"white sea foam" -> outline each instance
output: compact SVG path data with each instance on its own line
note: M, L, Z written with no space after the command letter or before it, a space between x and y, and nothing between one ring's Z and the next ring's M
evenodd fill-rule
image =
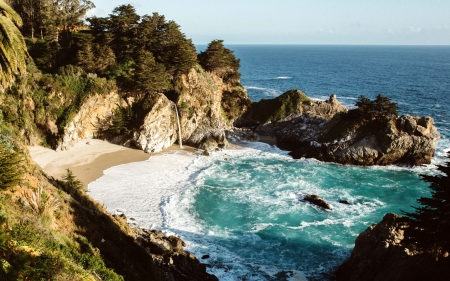
M275 79L281 79L285 80L289 79L293 79L293 77L287 76L279 76Z
M165 226L164 221L170 219L164 216L164 205L169 203L171 196L182 193L189 181L189 176L193 171L189 170L189 166L196 157L189 153L181 152L151 156L149 160L142 162L137 162L113 167L104 171L104 176L89 184L88 189L89 194L95 199L101 202L106 206L107 210L113 213L118 210L126 214L130 220L132 217L134 223L146 228L161 228Z
M268 97L272 98L277 97L283 93L283 92L277 89L266 88L253 86L244 86L245 89L250 90L254 90L262 92L266 97Z

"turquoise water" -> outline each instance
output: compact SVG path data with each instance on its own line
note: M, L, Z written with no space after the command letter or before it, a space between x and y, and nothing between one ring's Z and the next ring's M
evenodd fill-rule
M213 234L201 236L193 239L199 246L192 248L199 257L205 254L212 255L208 261L214 266L213 271L222 280L291 280L302 275L311 280L322 280L331 278L333 270L349 256L357 235L372 224L379 221L388 212L400 213L400 210L411 211L410 207L418 197L430 195L426 185L413 170L396 167L385 168L375 167L360 167L321 163L315 160L293 160L282 151L264 144L247 144L254 147L241 151L223 152L215 155L201 166L205 166L192 181L192 204L187 210L195 217L195 221ZM299 201L301 194L317 194L329 202L334 208L330 211ZM348 200L352 205L340 204L338 200ZM212 251L207 247L215 245ZM208 245L204 250L201 245Z

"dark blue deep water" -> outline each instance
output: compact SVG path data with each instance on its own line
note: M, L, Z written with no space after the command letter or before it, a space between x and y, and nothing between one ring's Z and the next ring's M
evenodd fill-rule
M386 96L398 104L399 112L403 114L420 115L429 115L434 118L441 132L446 138L450 137L450 59L450 46L355 46L301 45L231 45L227 47L234 51L235 56L241 59L242 84L247 88L250 98L254 101L275 97L290 89L299 89L312 98L326 99L332 94L337 94L339 100L346 106L354 105L358 96L363 95L372 99L379 94Z

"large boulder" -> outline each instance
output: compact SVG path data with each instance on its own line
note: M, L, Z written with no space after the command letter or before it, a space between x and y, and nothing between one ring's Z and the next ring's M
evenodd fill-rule
M151 152L158 152L172 145L178 138L178 132L177 117L174 103L165 96L161 94L154 94L150 97L153 101L153 107L144 118L143 123L138 130L134 130L132 138L132 143L138 148L148 153Z
M310 194L306 194L301 201L306 201L311 203L315 205L328 210L332 210L332 206L322 198L317 195Z
M321 135L309 140L299 139L295 142L290 143L291 154L294 158L311 157L324 161L344 164L361 165L380 165L401 164L413 166L430 163L436 149L440 135L435 126L433 118L427 116L422 118L415 116L404 115L394 119L388 122L380 127L371 129L363 129L352 132L342 138L329 142L319 142ZM326 129L332 127L331 122L324 126Z

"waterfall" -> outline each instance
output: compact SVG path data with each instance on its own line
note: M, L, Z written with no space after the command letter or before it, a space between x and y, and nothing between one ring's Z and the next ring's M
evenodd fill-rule
M179 116L177 108L177 105L173 102L176 112L177 119L178 123L179 141L180 149L182 149L183 148L182 143L181 128Z

